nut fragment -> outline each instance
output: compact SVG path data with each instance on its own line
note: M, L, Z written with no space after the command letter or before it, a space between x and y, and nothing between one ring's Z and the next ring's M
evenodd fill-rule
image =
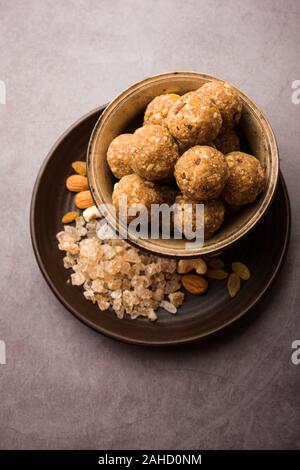
M167 311L168 312L174 314L176 314L177 310L176 306L170 302L165 300L164 300L160 303L160 307Z
M217 258L212 258L207 260L207 264L209 268L214 269L223 269L224 267L224 263L221 259L216 257Z
M73 222L80 214L78 212L72 211L71 212L67 212L62 218L62 222L63 224L67 224Z
M199 275L187 274L182 277L182 283L185 289L190 293L194 295L201 295L207 292L208 288L208 281Z
M176 292L172 293L171 292L168 296L169 299L171 303L172 304L177 308L181 306L184 300L184 296L185 296L183 292L179 291Z
M244 263L240 262L233 262L231 266L234 273L235 273L243 280L249 280L251 276L250 272L248 268Z
M88 189L89 185L88 186L88 181L86 177L78 174L74 175L72 175L67 178L66 182L66 186L69 191L76 192L84 191Z
M80 192L75 196L74 202L76 206L77 207L81 209L85 209L94 205L94 202L91 195L91 192L88 190Z
M206 274L208 278L218 280L223 280L228 278L228 273L223 269L213 269L209 268Z
M93 219L100 218L101 216L101 215L98 209L94 204L93 206L89 207L88 208L84 210L82 214L86 222L88 222L92 220Z
M231 297L235 297L235 296L238 292L240 289L240 278L234 271L229 277L228 279L227 286L229 294Z
M76 161L72 163L72 167L77 174L84 176L86 176L87 173L86 162L80 161Z
M201 258L197 258L199 259L183 260L179 260L177 266L177 272L180 274L185 274L190 272L194 270L199 274L205 274L207 270L207 266L205 261Z

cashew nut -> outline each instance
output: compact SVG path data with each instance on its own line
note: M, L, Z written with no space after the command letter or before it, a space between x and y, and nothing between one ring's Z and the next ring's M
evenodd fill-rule
M197 274L205 274L207 270L207 266L205 261L201 258L196 259L184 260L179 260L177 266L177 272L180 274L185 274L190 272L193 270L195 270Z
M84 210L82 214L86 222L88 222L92 220L92 219L99 218L101 217L100 213L97 207L94 205Z

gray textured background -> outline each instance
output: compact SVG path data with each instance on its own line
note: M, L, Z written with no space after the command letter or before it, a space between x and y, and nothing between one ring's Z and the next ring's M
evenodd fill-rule
M300 6L298 1L136 1L107 1L0 0L0 77L7 85L7 105L0 105L1 156L0 185L1 223L0 239L1 261L1 300L0 337L7 345L7 365L0 367L0 448L171 448L300 448L300 366L291 365L291 341L300 338L299 289L300 186L299 181L299 129L300 107L291 103L291 82L300 78L299 41ZM90 330L75 319L58 303L41 276L32 253L28 224L30 196L38 169L52 144L73 121L100 104L106 102L128 85L149 75L175 69L204 71L228 79L249 94L263 109L269 118L277 136L281 158L281 167L289 188L293 213L293 229L289 255L277 283L249 319L236 325L224 334L205 343L179 350L149 350L119 344Z

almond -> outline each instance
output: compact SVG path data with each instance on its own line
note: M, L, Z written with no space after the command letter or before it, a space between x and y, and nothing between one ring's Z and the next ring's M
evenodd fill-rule
M200 295L205 293L208 289L208 284L207 280L202 277L198 275L191 274L187 274L182 277L182 283L185 289L190 293L194 295Z
M94 202L91 195L91 192L88 190L80 192L75 196L74 202L76 206L77 207L81 209L85 209L94 205Z
M72 163L72 167L75 172L80 175L85 176L87 175L87 171L86 162L80 161L76 161Z
M89 187L87 178L84 176L78 175L72 175L67 178L66 182L66 186L69 191L74 192L79 192L83 191L88 190Z
M228 278L228 274L225 270L221 269L215 269L209 268L206 273L207 277L211 279L220 280L224 280Z
M72 211L70 212L68 212L63 216L62 221L63 224L67 224L73 222L80 214L78 212Z
M210 258L207 262L208 267L212 269L223 269L224 267L224 263L220 258L214 257L216 258Z

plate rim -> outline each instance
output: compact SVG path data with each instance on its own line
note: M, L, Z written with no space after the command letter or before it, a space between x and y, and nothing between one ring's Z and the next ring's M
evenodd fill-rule
M84 324L95 331L115 340L128 344L140 346L164 347L190 344L211 336L228 327L244 316L261 300L276 278L281 268L286 255L289 244L291 231L291 208L289 195L285 181L281 171L279 171L279 179L282 185L287 216L287 222L285 231L284 242L275 268L267 283L258 295L244 308L235 317L228 320L224 323L204 332L180 339L172 340L140 340L119 334L91 322L70 304L59 291L54 283L48 273L47 268L43 262L38 248L37 237L35 229L35 210L40 182L46 167L54 152L69 134L74 131L76 127L92 116L104 110L107 104L95 108L78 119L65 130L55 142L50 149L44 159L36 177L32 192L29 215L30 235L34 254L40 270L46 282L56 297L67 310Z

